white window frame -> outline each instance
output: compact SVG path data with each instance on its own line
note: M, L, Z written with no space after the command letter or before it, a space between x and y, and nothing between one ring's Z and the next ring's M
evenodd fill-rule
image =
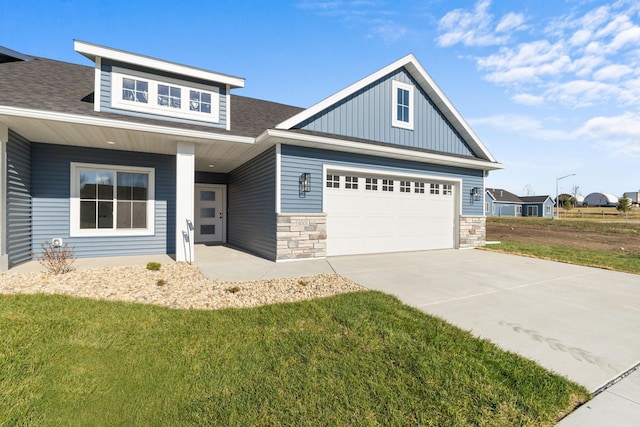
M155 168L112 165L81 163L71 162L70 187L71 191L70 196L70 237L130 236L149 236L155 234ZM117 229L116 195L114 193L114 228L106 229L80 229L80 172L84 170L97 171L134 173L143 173L148 175L147 221L147 227L144 229Z
M116 108L165 116L218 123L220 119L220 96L218 87L183 81L167 77L159 78L151 74L116 67L112 67L111 106ZM125 100L122 96L124 78L148 81L148 103ZM181 108L176 108L158 104L158 85L166 85L181 89ZM211 113L189 110L190 90L211 94Z
M516 208L515 214L518 215L522 215L522 207L521 205L517 205Z
M551 206L550 205L546 205L545 208L545 213L547 214L551 214L552 212Z
M392 82L392 126L412 130L414 129L414 86L394 80ZM402 89L408 91L409 95L409 108L408 121L404 121L398 120L397 113L398 101L398 89Z

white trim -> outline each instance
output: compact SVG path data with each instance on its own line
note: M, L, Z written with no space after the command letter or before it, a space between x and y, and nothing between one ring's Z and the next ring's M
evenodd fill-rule
M170 62L107 47L77 40L74 40L74 50L93 61L98 57L111 59L117 61L163 71L225 84L238 88L244 87L245 79L209 71L197 68Z
M410 130L414 130L414 86L396 80L392 80L392 103L391 108L392 126ZM397 95L398 89L406 90L409 94L409 116L407 122L399 120L397 116L398 99Z
M276 195L275 210L276 214L281 213L281 144L277 143L276 146Z
M226 93L225 97L226 101L226 130L229 131L231 130L231 106L230 89L231 89L229 85L227 85L226 88Z
M195 225L194 216L194 200L195 190L194 186L195 168L195 144L191 142L187 142L179 141L176 147L176 228L175 232L176 240L176 261L185 261L189 262L193 261L194 255L194 229Z
M200 131L132 122L118 120L93 117L89 116L30 109L0 106L0 115L47 120L84 125L100 126L119 129L164 134L168 134L177 137L193 138L252 144L255 143L255 138L221 134L205 131Z
M149 236L155 234L155 168L87 163L70 162L70 212L69 216L70 220L70 237L97 237L120 236ZM107 229L81 229L79 225L80 223L80 199L79 172L84 169L89 170L99 170L117 173L118 172L147 173L149 178L148 185L147 212L147 228L143 229L117 229L117 212L115 202L117 199L114 188L114 221L113 228Z
M0 192L0 273L8 270L7 236L7 205L6 201L7 177L7 164L6 149L8 142L8 126L0 121L0 188L2 189Z
M100 111L101 97L101 58L97 57L95 62L94 81L94 111L98 112Z
M219 123L220 117L220 103L219 86L209 86L166 77L161 77L147 73L122 68L113 66L111 73L112 77L111 92L111 106L116 108L160 115L164 116ZM124 78L146 81L148 85L147 103L126 100L122 98ZM158 85L164 85L180 89L181 96L180 103L180 108L174 108L158 104ZM190 91L195 91L211 94L211 112L207 113L190 110Z
M275 129L289 129L338 102L400 68L404 67L433 101L438 108L475 152L484 156L492 163L496 161L475 133L421 65L413 55L409 54L389 65L340 91L303 111L277 125Z
M436 164L482 170L491 170L502 169L506 166L499 163L479 159L455 157L446 155L413 150L401 147L391 147L387 145L378 145L367 143L314 135L284 130L276 130L270 129L262 133L256 140L257 143L264 143L272 137L278 142L284 142L288 144L316 148L324 148L337 151L352 152L371 155Z

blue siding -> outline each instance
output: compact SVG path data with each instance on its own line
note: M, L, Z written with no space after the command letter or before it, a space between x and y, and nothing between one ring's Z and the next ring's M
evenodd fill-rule
M151 70L129 64L118 63L107 61L103 61L101 68L100 99L100 108L102 112L108 112L120 114L125 114L131 116L183 123L188 123L226 129L227 119L227 110L226 85L216 85L209 82L196 79L189 79L183 76L177 76L156 70ZM162 115L156 115L134 111L130 111L117 108L112 108L111 103L112 80L111 75L112 66L143 72L161 77L168 77L184 81L187 86L189 82L197 83L212 87L218 88L219 92L219 123L206 122L181 118L175 118Z
M8 267L30 260L31 244L31 147L30 142L10 130L7 148L6 204L7 220L7 243Z
M228 198L228 243L270 259L275 259L276 253L276 223L275 204L276 182L276 163L275 148L272 148L242 165L229 173Z
M41 243L56 237L61 237L75 248L76 257L89 257L175 253L175 156L119 151L35 143L32 146L32 186L33 250L39 252ZM98 164L149 167L155 168L155 235L149 236L69 237L70 227L70 162L94 163Z
M463 215L483 215L483 201L473 201L470 196L471 188L476 187L483 188L483 171L422 163L387 158L293 146L283 145L281 149L281 212L286 213L322 213L323 168L324 164L349 167L364 168L404 173L413 173L426 174L446 178L462 179L461 195ZM311 172L311 191L302 197L299 193L299 175L303 172Z
M301 129L338 135L380 142L443 153L476 157L473 152L438 109L433 102L405 70L401 68L366 87L344 100L310 118L297 127ZM408 130L392 126L392 80L414 85L414 130Z
M521 204L506 203L498 202L494 202L495 210L495 216L510 216L512 217L517 216L519 217L523 215L516 212L518 206L522 207Z

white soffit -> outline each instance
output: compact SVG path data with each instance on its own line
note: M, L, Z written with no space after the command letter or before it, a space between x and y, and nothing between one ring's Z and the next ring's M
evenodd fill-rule
M74 50L96 63L96 58L105 58L130 64L133 64L153 69L176 74L228 85L232 88L240 88L244 87L245 79L188 66L128 52L94 44L77 40L74 40Z
M404 67L433 101L438 108L451 123L475 153L479 154L492 162L497 162L475 133L421 65L412 53L404 57L340 91L277 125L275 129L290 129L358 91L398 69Z

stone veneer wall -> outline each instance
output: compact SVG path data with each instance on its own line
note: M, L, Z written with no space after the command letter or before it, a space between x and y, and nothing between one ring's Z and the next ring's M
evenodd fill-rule
M277 237L276 260L285 260L326 257L326 214L322 213L281 213L277 215Z
M470 248L482 246L486 244L486 218L483 216L474 216L460 215L460 248Z

